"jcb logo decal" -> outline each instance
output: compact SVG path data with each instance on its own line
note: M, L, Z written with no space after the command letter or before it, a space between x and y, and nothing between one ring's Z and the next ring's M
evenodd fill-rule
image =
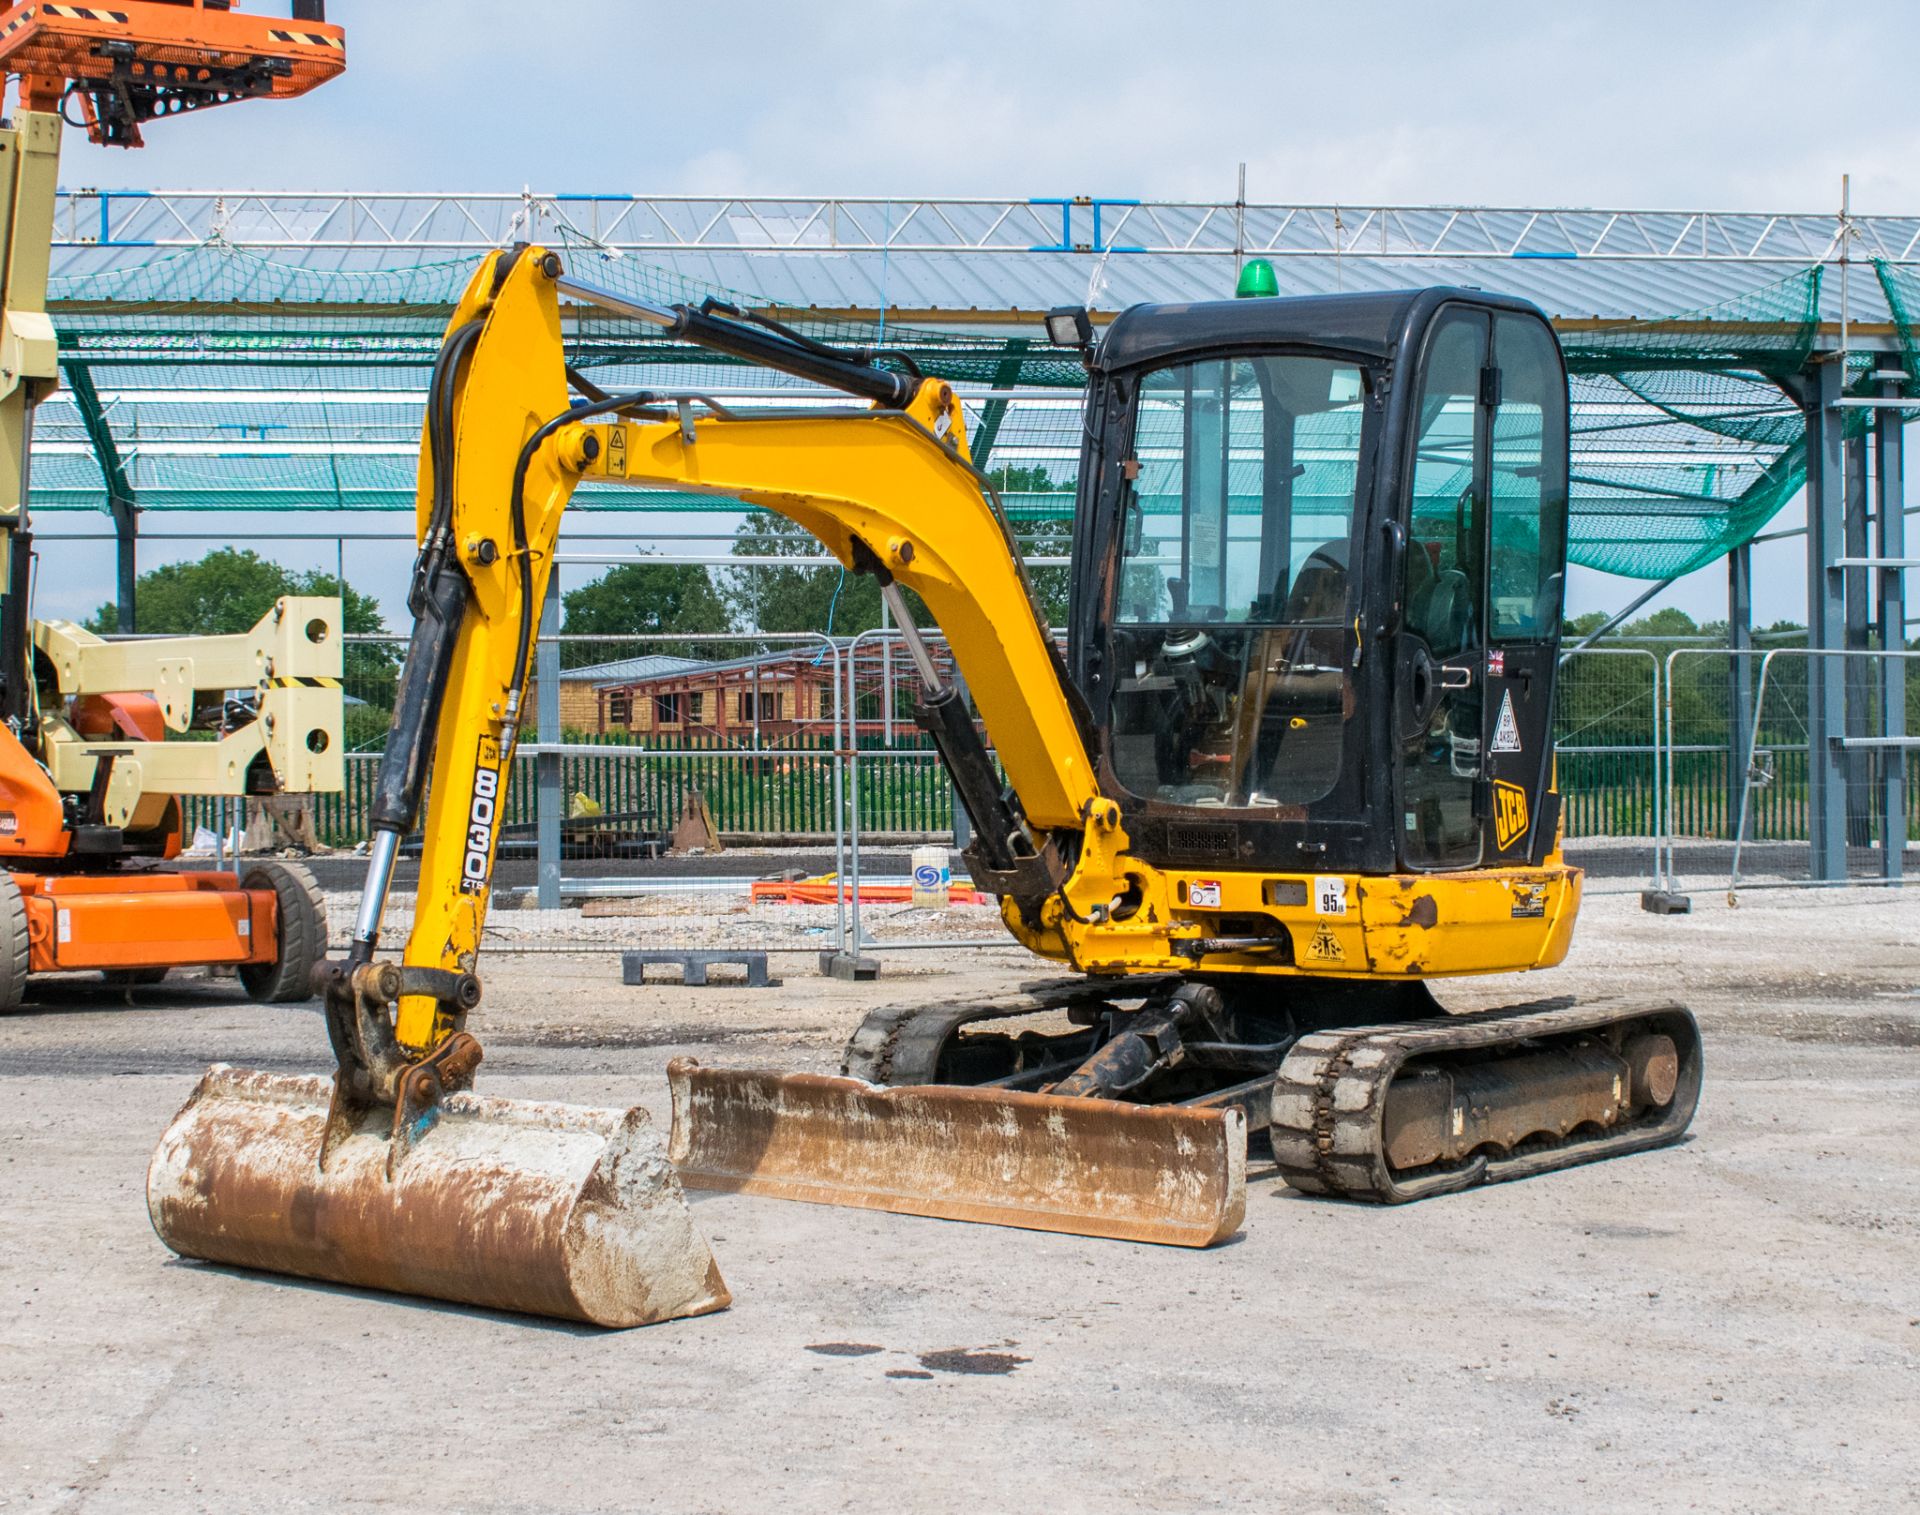
M1505 850L1526 834L1529 824L1527 797L1524 788L1506 781L1494 781L1494 811L1496 843L1499 850Z
M499 744L493 737L482 737L479 742L476 769L470 801L468 828L460 888L463 893L480 894L487 888L495 827L498 819L501 781Z

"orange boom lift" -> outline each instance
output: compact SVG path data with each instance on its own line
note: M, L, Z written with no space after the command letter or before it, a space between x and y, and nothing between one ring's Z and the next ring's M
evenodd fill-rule
M231 964L257 1000L306 999L311 963L325 951L325 917L311 879L299 868L267 861L236 873L172 873L153 866L180 851L183 795L260 795L341 788L341 625L337 600L286 597L247 634L110 643L69 623L31 619L32 543L26 510L33 410L59 386L58 342L45 306L63 123L84 127L95 144L139 147L143 122L242 99L301 95L345 68L344 33L325 22L321 0L294 0L290 17L243 14L228 0L118 0L111 4L17 3L0 14L0 70L19 80L18 110L0 129L0 729L0 1002L0 1012L17 1006L30 974L96 969L117 983L153 982L173 967ZM213 741L172 740L191 732L211 732Z
M324 0L294 0L290 19L243 13L229 0L120 0L114 4L17 4L0 17L0 66L21 79L23 110L56 113L72 125L83 125L94 143L130 147L142 146L141 122L248 98L297 96L337 76L345 67L345 32L324 20Z

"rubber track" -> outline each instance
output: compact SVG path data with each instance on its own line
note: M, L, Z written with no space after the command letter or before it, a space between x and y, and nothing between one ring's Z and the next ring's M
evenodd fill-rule
M1424 1022L1323 1031L1301 1038L1281 1066L1274 1092L1270 1137L1279 1174L1296 1190L1387 1203L1398 1203L1670 1144L1684 1133L1697 1103L1701 1076L1700 1040L1691 1012L1678 1005L1631 1006L1591 1003L1556 1009L1503 1009ZM1387 1091L1406 1061L1454 1052L1494 1051L1519 1042L1589 1033L1626 1021L1643 1021L1673 1037L1681 1055L1681 1082L1669 1107L1596 1136L1532 1145L1498 1156L1480 1154L1457 1166L1397 1178L1384 1156L1382 1119Z

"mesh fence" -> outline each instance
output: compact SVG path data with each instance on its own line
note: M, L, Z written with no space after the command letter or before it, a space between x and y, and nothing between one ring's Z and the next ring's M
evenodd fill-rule
M1006 941L992 907L963 889L946 911L912 904L908 850L953 837L952 787L911 717L911 669L898 643L865 642L856 668L849 643L803 635L571 637L542 640L559 661L557 730L529 721L513 762L501 815L488 947L525 951L619 950L637 946L807 953L838 948L849 917L865 910L862 940L877 947L950 940ZM337 939L344 941L357 904L368 817L405 642L397 637L350 637L344 668L348 749L344 790L314 797L315 830L334 856L316 859ZM537 865L543 763L555 794L562 908L538 908ZM420 853L418 836L408 840L383 927L395 946L411 927ZM187 828L225 836L250 820L246 801L188 800ZM537 676L528 705L543 708Z
M1752 722L1746 733L1748 755L1733 826L1735 840L1727 868L1730 890L1777 884L1866 882L1904 880L1920 861L1913 850L1920 833L1913 806L1920 778L1920 653L1865 651L1817 654L1797 647L1772 650L1760 660L1755 685ZM1820 674L1836 683L1844 733L1824 755L1810 744L1809 702L1819 697Z
M1610 648L1571 652L1562 659L1556 689L1556 769L1562 804L1567 859L1587 870L1589 893L1621 892L1639 889L1655 875L1660 835L1659 670L1655 655L1642 649Z
M991 903L964 888L952 786L910 712L918 678L897 632L854 637L566 637L557 641L560 721L550 743L533 722L515 759L504 808L489 944L525 951L617 950L635 945L812 953L858 941L863 951L1007 941ZM1556 684L1556 751L1568 859L1586 870L1591 894L1633 892L1652 884L1743 888L1820 879L1808 713L1810 656L1805 650L1615 647L1568 653ZM1903 878L1920 864L1920 654L1829 654L1843 684L1845 734L1833 881ZM316 861L342 941L356 903L368 809L404 644L397 638L352 637L347 653L348 742L345 790L316 798L317 831L336 855ZM537 844L543 762L552 764L563 907L537 909ZM945 910L915 906L909 881L914 850L941 849L960 888ZM411 924L419 838L409 842L385 926L397 944ZM189 800L188 826L223 833L249 820L245 801ZM952 675L938 635L929 639L937 665Z

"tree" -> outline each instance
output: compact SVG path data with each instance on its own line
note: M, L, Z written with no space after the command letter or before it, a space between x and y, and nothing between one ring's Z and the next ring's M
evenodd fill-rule
M343 598L344 629L351 634L380 634L386 630L377 600L319 570L293 571L248 549L218 548L194 562L168 564L141 574L136 584L135 631L145 634L190 635L225 635L250 630L280 596L294 594ZM85 624L88 629L104 636L118 629L117 603L107 602Z
M1069 556L1072 542L1072 486L1054 478L1044 464L1023 465L999 464L986 470L1010 515L1021 512L1013 521L1014 531L1025 558ZM1064 565L1029 566L1028 575L1041 609L1053 631L1062 631L1066 627L1070 588L1070 569ZM1037 508L1053 508L1062 496L1069 507L1068 515L1030 514ZM1015 496L1056 496L1044 503L1016 499Z
M1665 607L1625 626L1619 635L1623 641L1636 637L1690 637L1699 634L1700 628L1688 614L1675 607Z
M249 631L282 595L306 595L341 599L344 631L350 635L380 635L388 632L377 600L319 569L295 571L246 549L218 548L194 562L167 564L141 574L136 582L135 629L139 633L174 635L226 635ZM400 650L388 644L348 644L343 656L345 692L365 705L349 707L349 746L365 745L359 738L375 728L383 735L401 660ZM108 601L85 624L87 629L106 636L118 628L117 604Z
M735 621L743 627L772 632L825 632L847 637L880 625L880 586L871 576L845 572L814 537L783 519L757 511L745 518L737 529L731 550L735 556L818 556L821 567L756 565L728 571L725 595Z
M596 580L563 595L562 633L572 635L691 635L721 633L731 629L727 606L717 591L707 569L694 565L642 563L616 566ZM563 648L564 666L579 667L607 660L617 649L588 644Z

